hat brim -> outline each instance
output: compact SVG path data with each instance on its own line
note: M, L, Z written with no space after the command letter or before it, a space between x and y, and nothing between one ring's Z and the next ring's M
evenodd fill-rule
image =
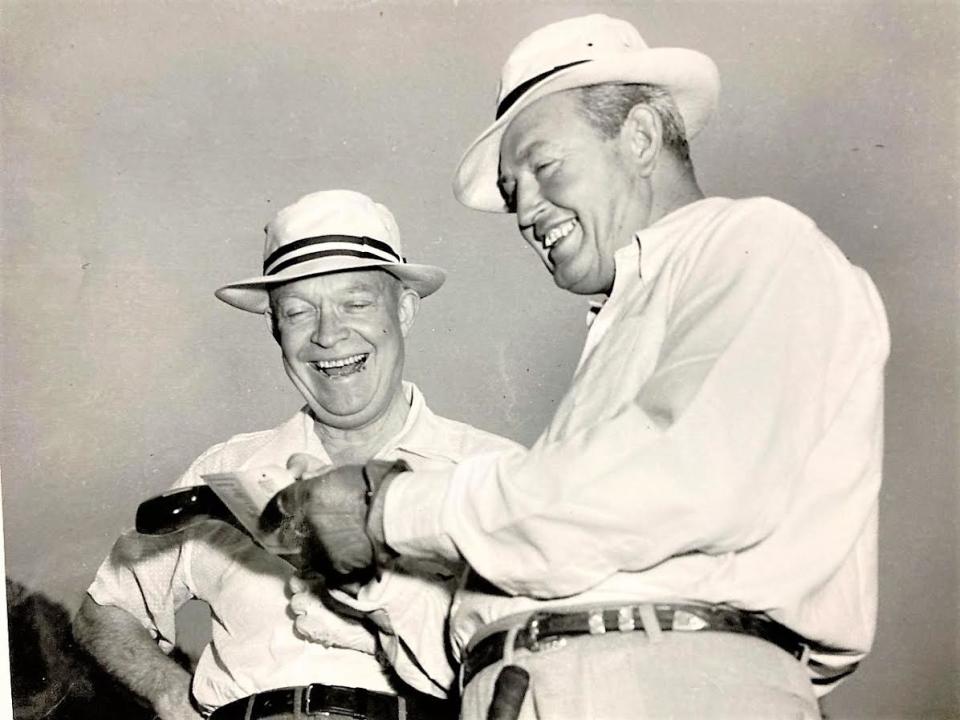
M459 164L454 177L454 194L463 205L479 210L502 213L509 212L499 192L497 183L499 164L500 141L507 126L518 113L535 101L547 95L566 90L602 83L643 83L661 86L670 92L684 121L687 139L693 138L705 125L717 104L720 87L719 74L715 63L707 56L697 51L683 48L653 48L588 61L558 72L534 86L481 134L466 151Z
M250 312L262 314L269 308L269 288L291 281L312 276L357 270L381 269L395 276L407 286L416 291L421 298L427 297L441 287L445 280L445 272L438 267L420 264L380 262L375 260L352 258L345 262L342 258L323 258L298 264L274 275L251 278L226 285L216 290L215 295L221 300L237 308Z

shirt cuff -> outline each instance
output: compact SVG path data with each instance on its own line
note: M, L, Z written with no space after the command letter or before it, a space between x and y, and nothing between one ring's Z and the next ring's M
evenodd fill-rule
M443 509L452 475L452 470L426 470L403 473L394 477L386 493L383 527L387 545L401 555L424 559L440 559L453 562L460 561L460 556L455 545L443 528Z

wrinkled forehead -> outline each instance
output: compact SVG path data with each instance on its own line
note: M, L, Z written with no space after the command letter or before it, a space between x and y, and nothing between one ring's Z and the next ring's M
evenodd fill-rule
M548 158L554 159L575 147L582 145L596 134L579 111L579 99L575 89L557 92L538 99L520 111L506 127L501 137L498 164L497 182L501 195L508 196L515 176L525 167L530 169Z
M382 268L365 268L339 271L307 276L278 284L270 288L270 300L293 295L316 296L338 293L359 292L363 291L395 296L401 288L400 280Z
M573 89L550 94L536 100L519 112L504 129L500 144L500 164L523 162L534 150L547 144L561 142L570 136L589 131L583 117L578 111L578 101L577 90Z

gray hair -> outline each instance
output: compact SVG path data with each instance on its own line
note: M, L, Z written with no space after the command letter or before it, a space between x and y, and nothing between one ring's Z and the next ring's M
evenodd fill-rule
M661 86L641 83L602 83L575 88L579 109L584 118L596 129L601 136L610 139L618 134L631 109L638 104L646 105L661 119L663 144L674 151L678 158L688 166L692 166L683 118L673 98L667 90Z

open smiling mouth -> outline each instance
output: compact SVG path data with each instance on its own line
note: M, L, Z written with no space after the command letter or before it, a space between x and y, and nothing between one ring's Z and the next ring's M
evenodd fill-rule
M545 259L548 265L549 272L554 272L563 255L563 250L558 251L558 243L560 243L573 233L574 230L579 227L579 221L574 217L551 228L541 241L545 255Z
M338 359L332 360L323 360L310 363L313 368L319 372L329 377L340 377L349 375L360 372L365 368L365 364L369 356L369 353L361 353Z
M570 234L579 224L576 219L571 219L558 226L553 227L547 234L543 241L544 248L549 251L556 243Z

